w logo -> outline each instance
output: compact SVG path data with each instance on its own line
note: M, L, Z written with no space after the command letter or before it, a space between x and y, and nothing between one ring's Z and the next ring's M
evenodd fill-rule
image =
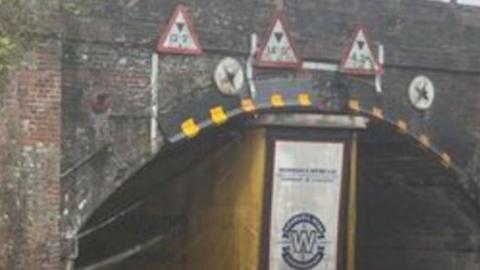
M286 264L290 266L291 268L299 270L308 270L313 268L322 261L324 256L325 244L325 227L319 219L313 215L308 213L303 213L294 216L287 221L282 230L282 256Z
M315 244L317 240L317 232L313 230L307 231L309 230L303 230L297 231L295 230L291 232L290 233L291 246L293 247L295 253L306 253L310 254L315 251L314 250Z

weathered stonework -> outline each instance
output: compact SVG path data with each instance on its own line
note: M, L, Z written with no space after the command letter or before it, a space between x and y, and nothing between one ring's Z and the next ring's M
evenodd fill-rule
M36 61L29 68L18 72L14 76L4 104L6 120L2 125L2 136L6 143L2 145L2 151L5 155L5 159L2 163L2 175L1 180L3 207L1 214L5 223L5 229L1 232L8 232L0 253L7 255L0 259L0 268L11 269L60 269L61 263L60 204L60 116L61 82L59 54L61 50L61 43L53 41L48 41L40 45L34 53Z

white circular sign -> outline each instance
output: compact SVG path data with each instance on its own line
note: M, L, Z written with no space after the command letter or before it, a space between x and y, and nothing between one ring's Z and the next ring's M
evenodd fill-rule
M414 78L409 87L408 96L409 94L409 99L411 103L416 109L421 110L425 110L429 109L432 105L434 100L435 95L435 91L434 86L432 82L428 77L422 75Z
M217 87L221 93L228 95L235 95L239 93L243 86L245 78L244 77L244 73L241 64L235 59L231 57L226 57L220 61L215 70L214 75L214 80Z

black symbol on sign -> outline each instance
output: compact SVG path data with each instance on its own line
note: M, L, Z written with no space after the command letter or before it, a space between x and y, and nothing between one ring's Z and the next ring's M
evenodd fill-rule
M176 23L177 29L180 31L178 32L182 32L183 29L185 25L184 23Z
M275 33L274 34L276 39L279 44L280 42L281 41L283 37L283 33L279 32Z
M235 88L236 87L235 82L236 71L237 73L238 71L238 69L234 71L231 70L226 67L223 68L226 75L226 79L225 77L227 83Z
M363 41L358 41L357 43L359 48L362 50L365 44L365 42Z
M430 100L427 88L427 82L423 81L422 81L416 86L415 87L416 92L417 90L418 96L416 102L417 103L423 99L427 101L429 101Z

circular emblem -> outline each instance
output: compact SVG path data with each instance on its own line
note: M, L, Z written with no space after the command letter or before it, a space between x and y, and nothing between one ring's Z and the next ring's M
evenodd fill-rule
M414 108L420 110L425 110L429 109L432 105L434 100L435 92L434 86L432 82L428 77L424 76L418 76L414 78L409 87L409 93L408 91L410 101Z
M325 228L321 221L314 215L307 213L302 213L294 216L287 221L282 229L282 257L285 263L293 269L302 270L308 270L313 268L321 262L324 256L325 244Z
M215 70L214 75L214 80L217 87L221 93L228 95L233 95L238 94L243 86L244 82L244 73L241 64L235 59L231 57L226 57L220 61Z

